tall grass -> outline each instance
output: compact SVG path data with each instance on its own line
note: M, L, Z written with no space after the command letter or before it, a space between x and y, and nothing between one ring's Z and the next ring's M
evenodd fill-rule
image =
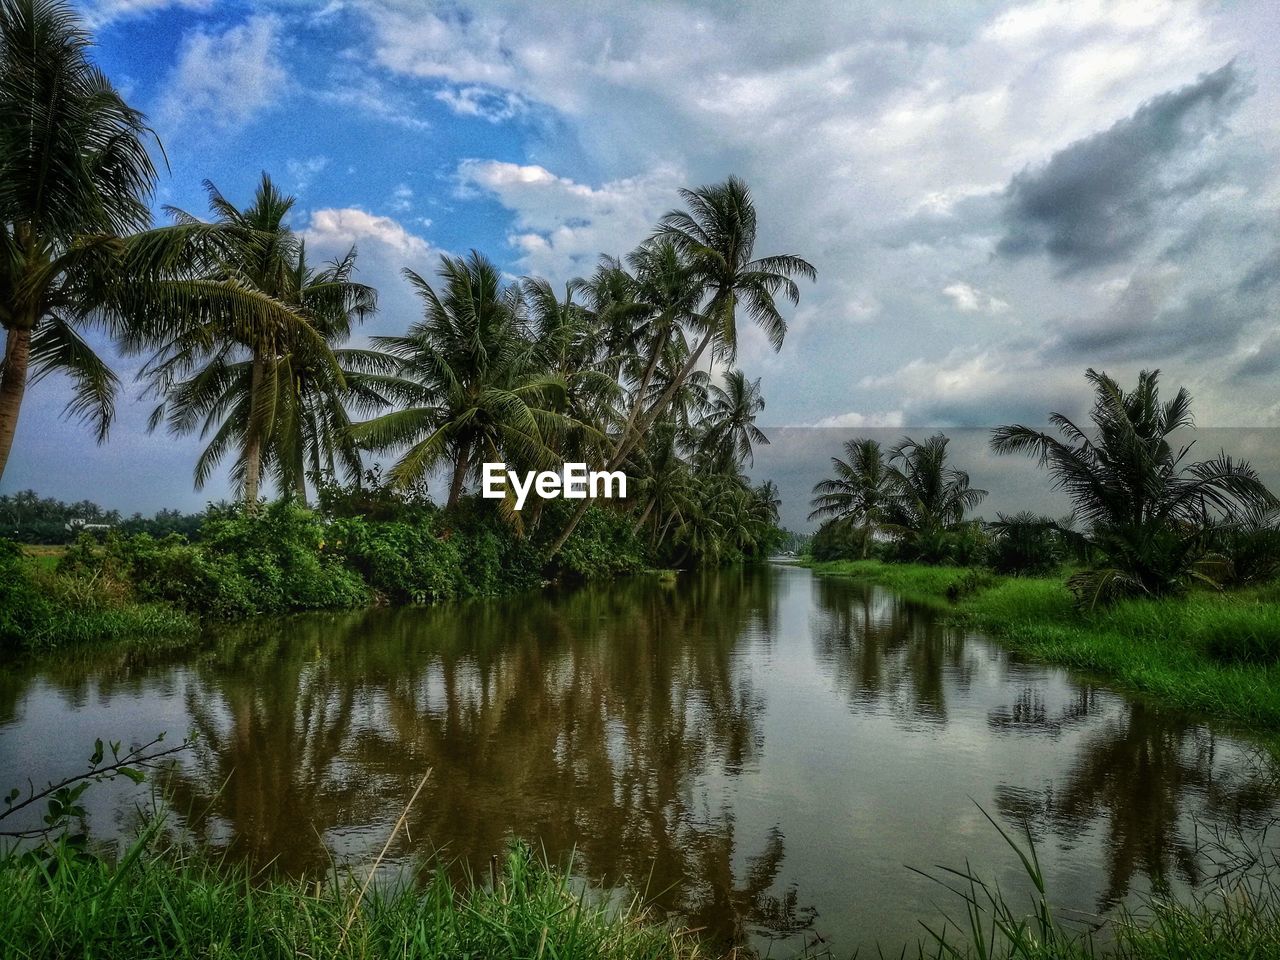
M1275 585L1228 592L1196 591L1180 597L1128 600L1087 612L1077 608L1063 578L1017 578L954 568L860 561L815 564L816 572L850 575L884 584L911 600L932 606L960 622L971 624L999 637L1005 646L1026 655L1090 672L1135 692L1253 730L1280 731L1280 600Z
M454 884L443 870L433 871L422 884L374 885L361 898L356 884L276 880L260 882L246 872L194 858L151 856L136 849L117 866L63 857L52 868L14 858L0 865L0 955L8 960L75 957L79 960L176 960L180 958L218 958L222 960L326 960L412 958L541 958L567 960L681 960L699 955L695 939L647 915L636 902L622 904L584 891L521 847L513 847L492 883Z
M1265 833L1251 838L1247 852L1222 850L1230 863L1209 886L1187 901L1151 896L1137 908L1123 908L1106 922L1083 926L1062 921L1053 912L1045 879L1029 832L1023 845L983 811L1017 856L1032 888L1030 908L1018 908L999 888L967 869L946 869L931 878L948 887L963 907L961 920L945 915L936 923L924 923L931 941L919 949L919 957L959 960L1094 960L1101 957L1128 960L1255 960L1280 957L1280 891L1275 883L1276 854L1266 849Z

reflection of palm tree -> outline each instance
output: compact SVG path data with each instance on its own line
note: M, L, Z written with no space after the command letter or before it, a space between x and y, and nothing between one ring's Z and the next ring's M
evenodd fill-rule
M833 664L835 676L853 703L884 703L914 719L941 723L947 720L946 681L966 685L973 666L966 655L963 634L947 628L927 609L911 605L891 593L864 582L834 578L814 578L818 611L811 627L820 656Z
M1212 733L1175 714L1137 703L1126 706L1123 716L1109 722L1083 744L1076 762L1061 785L1038 792L1003 785L997 792L997 803L1004 816L1044 828L1071 841L1083 836L1098 818L1106 816L1107 887L1100 900L1100 909L1119 902L1128 894L1135 875L1144 875L1156 891L1165 891L1175 877L1193 885L1201 879L1202 866L1193 839L1187 835L1188 797L1202 796L1209 811L1231 817L1274 808L1274 798L1247 772L1242 779L1214 761L1217 745ZM1071 704L1065 713L1069 718L1081 704Z
M195 773L185 768L174 769L168 784L173 804L207 847L224 847L258 865L273 862L290 875L324 869L328 861L321 837L324 830L363 819L356 807L363 792L358 778L342 778L337 765L351 723L354 695L350 670L326 660L306 662L320 634L333 630L332 618L323 618L275 643L264 628L251 628L233 635L250 643L224 643L224 659L188 686L187 707L198 736ZM232 834L224 839L220 832L229 825Z

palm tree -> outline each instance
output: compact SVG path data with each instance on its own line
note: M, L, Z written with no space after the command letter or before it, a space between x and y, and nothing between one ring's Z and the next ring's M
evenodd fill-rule
M698 342L671 378L665 391L620 434L608 468L615 469L623 463L635 445L667 411L670 401L696 368L707 348L714 343L716 357L731 362L737 351L737 306L744 306L750 318L762 327L775 349L781 348L787 324L776 306L779 293L798 304L799 290L793 276L817 279L813 265L796 255L779 255L756 258L757 214L749 189L741 179L731 176L723 183L680 192L689 209L669 212L661 219L656 239L668 242L689 267L688 279L706 300L705 305L685 321L700 334ZM550 551L555 556L587 510L589 501L583 501Z
M735 369L725 373L723 386L712 384L709 391L707 411L704 418L705 431L702 437L703 444L720 470L734 469L745 463L754 463L753 444L769 444L768 438L755 424L756 419L766 406L760 391L760 380L749 381L742 370Z
M549 443L575 423L560 411L566 398L566 383L561 377L545 372L536 342L530 337L519 286L503 286L498 268L476 250L467 259L442 256L439 275L443 283L439 291L411 269L404 272L424 302L425 314L403 337L375 337L375 344L398 359L396 374L378 381L380 390L409 406L355 426L354 435L367 448L410 447L388 473L394 484L410 485L444 462L453 464L448 506L457 504L467 479L478 475L485 460L542 466L554 458Z
M8 461L30 373L35 381L56 370L71 377L76 391L65 412L90 421L102 443L113 418L118 379L83 337L84 328L95 325L114 333L120 317L107 310L116 240L150 225L148 201L156 175L145 144L150 134L142 114L130 108L86 55L90 42L69 6L47 0L0 0L0 271L0 325L5 329L5 350L0 372L0 478Z
M1248 463L1234 461L1224 453L1207 461L1185 463L1193 442L1175 447L1170 437L1175 431L1192 427L1191 397L1184 387L1168 402L1160 403L1157 371L1142 371L1135 390L1127 393L1107 374L1089 369L1085 375L1096 391L1091 413L1092 433L1088 433L1059 412L1049 416L1061 438L1019 424L995 429L990 444L996 453L1022 453L1036 456L1053 478L1054 487L1065 491L1074 505L1074 516L1088 527L1087 539L1105 563L1074 582L1078 595L1095 601L1127 592L1164 593L1184 586L1188 579L1204 573L1196 568L1204 553L1204 531L1209 516L1277 505L1274 497Z
M286 222L295 199L280 192L264 172L251 204L241 211L209 183L205 184L214 218L213 229L226 239L218 251L202 258L194 269L208 281L256 293L258 308L232 313L222 309L198 310L178 324L155 351L141 373L161 400L150 420L152 429L166 421L173 434L185 434L201 426L202 435L214 434L195 467L196 485L200 487L229 447L239 447L234 473L247 504L257 503L264 464L275 464L279 479L296 488L302 453L298 445L304 419L301 375L307 369L310 388L325 379L337 390L344 381L329 341L344 338L351 325L376 308L374 290L350 280L355 251L319 274L308 269L302 243ZM180 225L205 226L193 216L175 208L168 208Z
M819 482L813 487L812 511L807 518L860 527L862 558L867 558L874 534L884 521L886 507L891 495L890 475L880 444L873 439L859 438L846 441L844 445L845 459L831 457L834 476Z
M890 452L887 459L890 495L885 510L885 527L894 532L919 556L928 560L937 560L946 555L946 537L963 523L966 513L986 497L987 491L971 487L968 473L947 465L948 438L940 433L920 443L906 436Z

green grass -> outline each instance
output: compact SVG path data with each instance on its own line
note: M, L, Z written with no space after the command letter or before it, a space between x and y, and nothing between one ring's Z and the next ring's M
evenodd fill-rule
M540 958L568 960L681 960L699 955L697 940L646 914L640 907L581 891L564 876L514 847L496 883L455 884L440 870L419 886L405 884L381 891L375 883L360 900L358 883L264 881L202 861L148 856L126 857L118 869L99 862L62 862L54 873L16 859L0 863L0 956L13 960L75 957L79 960L158 960L171 958L365 960L400 958Z
M1064 921L1056 915L1031 835L1022 840L1012 837L994 818L982 811L1016 855L1033 891L1026 909L1011 903L1002 890L965 868L931 876L964 904L959 918L947 912L940 919L923 922L933 941L918 951L920 957L960 960L1181 960L1258 960L1280 956L1280 893L1275 884L1276 856L1267 850L1265 834L1246 841L1242 850L1218 849L1220 874L1188 900L1180 901L1150 894L1138 908L1122 907L1098 928Z
M1280 591L1275 585L1223 593L1205 590L1174 598L1131 600L1091 612L1077 610L1062 578L1014 578L955 568L859 561L813 563L816 573L852 576L881 583L909 599L935 607L957 621L981 628L1018 653L1092 673L1128 690L1242 727L1272 733L1280 730Z

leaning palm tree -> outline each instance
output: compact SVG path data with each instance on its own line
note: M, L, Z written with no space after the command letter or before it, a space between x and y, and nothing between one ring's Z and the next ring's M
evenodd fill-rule
M352 255L319 275L308 270L301 242L286 221L295 199L280 192L264 172L251 204L242 210L225 198L212 183L205 183L214 220L210 226L180 209L168 208L180 225L208 227L226 239L220 248L203 257L192 270L210 282L254 292L259 308L232 313L221 308L197 312L178 323L157 347L141 373L161 402L151 416L151 429L166 421L171 432L179 435L197 430L214 435L196 465L196 483L199 488L228 449L238 451L233 474L248 504L257 503L263 473L287 447L291 418L300 418L298 380L292 363L328 366L337 384L342 378L327 338L326 326L340 331L375 308L374 291L349 279ZM291 467L277 467L277 474L292 477Z
M661 219L656 239L668 242L690 267L689 279L706 297L703 306L688 318L698 340L665 389L619 436L608 469L617 469L655 422L666 414L671 400L698 366L707 349L713 345L716 358L728 362L737 354L737 307L744 307L750 319L762 327L774 349L780 349L787 326L775 300L779 294L798 304L799 288L793 277L817 278L813 265L796 255L754 256L758 225L756 210L749 190L743 180L732 176L722 183L680 192L689 209L669 212ZM576 527L589 504L583 501L550 551L556 554Z
M947 535L955 531L964 521L965 515L986 497L987 491L971 487L969 474L947 464L948 437L938 433L920 443L906 436L890 451L887 459L889 496L885 509L885 528L894 533L919 558L935 561L945 558L947 551Z
M375 337L375 344L398 359L397 372L378 384L387 395L407 406L355 426L353 435L368 449L408 448L388 473L394 484L415 484L440 465L449 463L452 473L447 506L456 505L469 478L479 475L483 461L510 462L524 466L544 466L553 459L551 440L575 424L561 410L567 393L564 379L545 371L537 342L529 335L520 287L502 285L500 271L480 253L473 250L467 259L442 256L439 273L442 283L438 290L411 269L404 273L424 302L425 314L403 337Z
M749 381L741 369L733 369L723 376L723 385L711 384L709 391L707 409L703 422L704 430L701 441L717 468L722 471L735 470L743 464L754 464L754 445L770 443L767 437L756 425L757 416L764 410L765 402L760 391L760 380Z
M1049 416L1060 437L1022 425L1003 426L994 430L990 446L996 453L1029 453L1051 472L1055 488L1065 491L1074 505L1074 516L1088 528L1086 538L1104 563L1073 581L1078 596L1090 603L1128 593L1167 593L1205 574L1205 529L1211 516L1276 505L1276 500L1253 468L1226 455L1196 463L1185 463L1194 441L1174 447L1173 432L1193 427L1190 393L1181 388L1171 401L1160 403L1157 371L1142 371L1135 390L1127 393L1107 374L1089 369L1085 375L1096 391L1088 433L1060 412Z
M831 457L834 476L821 481L813 487L812 511L807 518L856 527L860 533L862 557L867 558L875 534L884 521L886 508L891 494L890 474L880 444L874 439L859 438L846 441L844 445L845 458Z

